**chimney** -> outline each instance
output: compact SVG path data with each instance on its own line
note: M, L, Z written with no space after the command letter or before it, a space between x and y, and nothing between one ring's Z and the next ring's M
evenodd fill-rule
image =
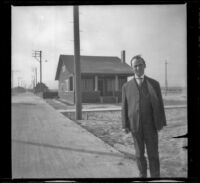
M121 62L124 63L125 63L125 50L122 50L121 53Z

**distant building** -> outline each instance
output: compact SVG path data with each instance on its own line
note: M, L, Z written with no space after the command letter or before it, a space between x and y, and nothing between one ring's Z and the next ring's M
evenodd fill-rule
M129 65L125 63L125 51L122 50L121 59L117 57L103 56L80 56L81 79L82 103L116 103L121 102L121 90L122 86L127 80L127 76L133 76L133 70ZM65 100L70 103L75 103L75 94L74 85L75 87L74 81L75 77L74 76L74 55L60 55L58 64L56 74L55 80L59 80L58 89L58 94L60 98Z

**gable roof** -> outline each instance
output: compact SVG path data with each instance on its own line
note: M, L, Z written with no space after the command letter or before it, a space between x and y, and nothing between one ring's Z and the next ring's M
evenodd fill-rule
M126 63L122 63L120 58L116 57L104 56L80 56L80 66L81 74L120 74L129 76L133 75L133 71L131 67L127 64ZM60 55L57 69L56 74L55 80L58 80L59 78L60 71L63 64L64 63L67 69L70 73L74 74L74 55Z

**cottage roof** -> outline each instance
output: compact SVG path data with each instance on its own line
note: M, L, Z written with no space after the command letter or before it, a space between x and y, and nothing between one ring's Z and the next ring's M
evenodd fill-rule
M130 76L133 75L133 71L131 67L127 64L126 63L122 63L120 58L116 57L106 56L80 56L80 61L81 73L84 74L118 74ZM57 70L55 80L58 80L60 71L63 64L64 63L67 69L70 73L74 74L74 56L72 55L60 55Z

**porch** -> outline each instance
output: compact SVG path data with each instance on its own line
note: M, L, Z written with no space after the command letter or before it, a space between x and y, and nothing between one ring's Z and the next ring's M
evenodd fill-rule
M110 74L111 75L82 75L81 78L81 87L82 99L82 103L120 103L121 101L121 94L122 96L121 89L123 84L127 81L127 77L125 76ZM59 97L71 103L75 103L74 76L70 76L70 77L66 79L63 83L60 83Z
M82 82L81 80L82 88L82 102L86 102L86 103L92 100L93 101L94 101L97 103L117 103L121 102L121 90L122 86L127 80L128 79L124 76L114 75L97 75L93 76L82 76Z

